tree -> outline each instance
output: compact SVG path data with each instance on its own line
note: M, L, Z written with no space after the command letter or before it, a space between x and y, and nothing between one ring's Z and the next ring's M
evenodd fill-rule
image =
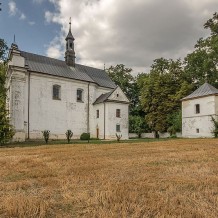
M176 134L176 132L181 132L182 130L182 111L180 110L177 111L171 114L168 114L167 119L167 120L169 127L167 131L169 132L171 136Z
M110 77L115 83L117 85L121 88L127 97L130 101L131 102L130 107L130 115L132 111L134 111L135 106L137 105L139 101L138 96L138 91L136 82L135 78L131 75L132 69L130 68L126 68L125 65L121 64L119 64L115 66L112 66L106 70Z
M6 91L7 91L5 87L6 73L6 63L5 65L6 57L5 59L6 55L7 47L4 41L5 40L0 39L1 46L0 49L0 145L1 145L7 142L12 138L14 133L11 125L10 124L9 116L8 111L6 108Z
M195 46L195 50L191 53L187 55L184 62L185 66L185 74L188 79L190 83L194 83L196 88L203 84L206 81L217 88L218 88L218 14L214 13L212 18L207 21L204 25L204 28L210 30L210 36L204 39L200 38L197 42Z
M146 132L150 130L148 126L145 121L145 118L144 118L140 116L129 116L129 131L132 133L137 133L138 137L141 138L141 134L144 132Z
M140 82L141 89L140 90L140 101L146 115L145 116L146 121L151 129L157 134L157 132L162 132L166 131L169 127L169 123L167 122L167 118L168 114L172 114L174 111L178 111L181 107L181 98L186 96L191 90L192 86L187 83L184 79L182 64L180 60L173 61L172 59L169 60L162 58L156 59L151 67L150 73L142 78Z

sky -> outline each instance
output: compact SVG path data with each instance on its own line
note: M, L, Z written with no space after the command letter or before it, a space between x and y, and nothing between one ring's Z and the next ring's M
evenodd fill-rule
M132 68L135 73L148 71L154 60L161 57L174 59L183 58L189 53L193 51L195 43L199 38L208 36L209 32L203 28L204 23L218 10L218 0L107 0L0 0L2 11L0 11L0 38L3 38L7 43L9 47L14 39L15 33L15 40L20 50L26 51L59 59L64 60L65 44L65 38L69 29L69 19L71 16L72 24L72 31L75 41L76 62L82 64L99 68L103 68L105 63L106 68L112 65L121 64Z

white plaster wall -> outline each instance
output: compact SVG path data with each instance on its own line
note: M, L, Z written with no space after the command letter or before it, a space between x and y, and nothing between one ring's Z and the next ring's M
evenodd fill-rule
M104 113L103 104L101 104L93 105L93 104L100 95L103 94L110 92L113 89L108 88L100 87L94 84L90 84L90 133L92 138L96 138L97 136L97 125L99 128L99 138L102 139L104 138ZM96 110L99 109L100 114L100 118L96 118Z
M37 74L31 74L30 85L30 137L41 137L41 131L48 130L58 138L65 138L65 134L66 130L71 129L74 134L73 138L79 138L82 132L87 132L87 117L88 103L87 99L88 93L88 83L84 83L79 81L68 80L52 77L44 76ZM54 84L61 85L61 100L53 100L52 92ZM83 102L77 102L76 95L78 88L83 89Z
M202 137L212 137L213 124L211 120L211 115L215 116L216 110L215 96L208 96L206 97L199 98L197 99L193 99L185 101L182 102L182 136L185 137L195 138ZM200 104L200 113L198 114L195 113L195 106L196 104ZM199 129L199 133L197 133L197 129Z
M105 102L106 109L105 107L106 111L105 135L106 139L116 139L116 133L118 134L122 134L122 139L128 139L129 137L129 126L128 119L129 113L128 104L124 104L112 102L107 102L106 104ZM116 117L116 109L120 109L121 110L121 114L120 118ZM120 126L121 132L116 132L116 124L120 124Z
M95 125L92 129L92 137L95 138L97 137L97 127L99 130L99 139L104 139L104 105L103 103L101 104L94 105L94 113L93 113L95 121ZM99 118L97 118L97 112L95 111L99 110Z

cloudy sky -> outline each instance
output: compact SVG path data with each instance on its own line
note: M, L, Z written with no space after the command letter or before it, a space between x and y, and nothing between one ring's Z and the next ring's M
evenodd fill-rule
M129 67L133 68L135 72L146 72L151 65L154 59L162 57L167 58L182 58L188 53L192 51L195 43L201 37L206 37L209 33L202 28L206 20L210 18L215 11L218 11L218 0L108 0L3 0L1 1L0 24L1 28L0 37L6 40L9 46L13 41L13 35L16 34L16 42L21 50L23 50L56 58L64 59L65 41L65 37L69 28L69 17L72 17L72 32L75 39L75 46L77 62L88 65L103 68L105 62L107 67L121 63Z

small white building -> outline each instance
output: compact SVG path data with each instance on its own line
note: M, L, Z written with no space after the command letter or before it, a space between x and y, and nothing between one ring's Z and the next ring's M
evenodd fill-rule
M6 86L8 89L8 94L7 103L10 114L11 123L14 127L16 133L13 140L23 141L27 139L33 139L42 138L42 130L50 130L51 138L56 139L62 139L66 138L65 133L69 128L74 133L73 138L79 138L82 133L86 132L90 133L92 138L109 139L116 139L116 134L122 134L122 139L128 139L128 134L129 130L128 125L128 112L129 101L121 89L115 85L104 70L93 68L75 63L74 40L70 27L69 32L66 38L66 44L65 61L63 61L19 50L17 45L13 43L10 50Z
M214 130L214 126L210 116L213 116L217 121L218 115L218 90L214 87L207 83L205 83L190 95L182 99L182 136L185 137L191 138L206 137L213 137L212 131Z

